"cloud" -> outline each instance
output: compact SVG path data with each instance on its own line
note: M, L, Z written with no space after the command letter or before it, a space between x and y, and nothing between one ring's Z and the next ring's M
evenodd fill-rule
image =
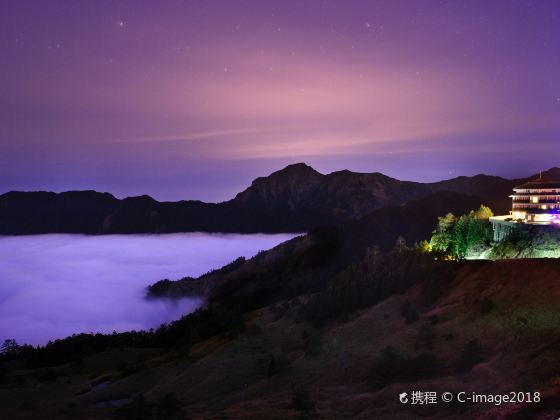
M292 235L221 235L192 233L192 234L86 236L78 235L47 235L12 237L0 237L0 252L3 256L0 266L0 312L0 339L15 338L21 343L44 344L49 340L83 332L105 332L148 329L170 321L194 310L203 303L201 298L188 298L173 302L144 300L145 286L163 278L177 279L186 276L198 276L211 269L219 267L242 255L248 257L288 239Z
M217 137L230 137L239 135L259 133L266 131L266 130L258 128L242 128L238 129L231 129L213 130L180 134L168 135L145 137L141 136L106 140L111 141L127 143L154 142L179 142L200 140L216 138Z

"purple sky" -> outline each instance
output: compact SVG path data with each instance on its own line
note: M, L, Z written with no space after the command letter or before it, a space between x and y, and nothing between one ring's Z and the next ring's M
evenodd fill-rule
M560 1L523 1L262 1L18 1L2 0L0 8L0 191L91 189L109 191L120 197L147 193L159 199L193 198L214 201L230 198L254 179L293 162L305 161L324 173L345 168L366 172L380 171L397 178L426 181L482 172L512 177L526 175L560 164Z

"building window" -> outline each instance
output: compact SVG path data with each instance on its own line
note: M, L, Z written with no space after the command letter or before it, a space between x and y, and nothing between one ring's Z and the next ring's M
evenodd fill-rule
M532 203L538 203L539 201L539 197L537 196L532 196L531 199Z

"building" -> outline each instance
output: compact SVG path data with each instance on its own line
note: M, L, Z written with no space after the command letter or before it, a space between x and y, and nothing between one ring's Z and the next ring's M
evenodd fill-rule
M510 215L490 217L490 221L493 227L494 241L501 241L507 237L513 230L517 224L522 223L534 225L560 225L560 181L544 180L540 178L539 179L527 182L514 188L514 193L510 196L512 199L512 208Z
M514 194L511 195L512 203L511 217L515 221L533 224L560 224L560 181L546 181L538 178L538 180L530 181L514 188Z

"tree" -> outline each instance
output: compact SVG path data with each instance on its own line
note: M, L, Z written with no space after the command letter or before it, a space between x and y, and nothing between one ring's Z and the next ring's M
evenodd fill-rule
M431 248L430 243L426 240L422 240L419 245L419 247L418 247L421 254L427 254L431 252Z
M378 245L374 245L366 249L366 254L365 259L368 271L374 271L378 266L382 259L383 255L379 246Z
M393 250L395 252L398 254L401 254L408 250L408 249L405 238L401 236L399 236L396 240Z
M471 252L478 247L484 247L489 245L492 240L492 228L488 219L494 215L488 207L481 205L479 209L470 211L468 214L463 215L458 218L450 213L443 217L438 217L438 223L427 247L434 256L439 256L444 259L452 259L459 260L463 259Z
M488 220L489 218L494 216L493 212L492 211L489 207L482 205L481 205L478 210L477 210L472 213L474 213L473 215L476 220Z
M457 220L456 216L449 212L446 216L442 217L438 217L438 223L435 230L433 231L433 235L430 241L430 247L437 252L448 252L450 246L452 242L452 231L455 224Z
M16 340L14 339L6 339L0 347L0 354L5 355L12 355L16 354L20 351L20 347Z

